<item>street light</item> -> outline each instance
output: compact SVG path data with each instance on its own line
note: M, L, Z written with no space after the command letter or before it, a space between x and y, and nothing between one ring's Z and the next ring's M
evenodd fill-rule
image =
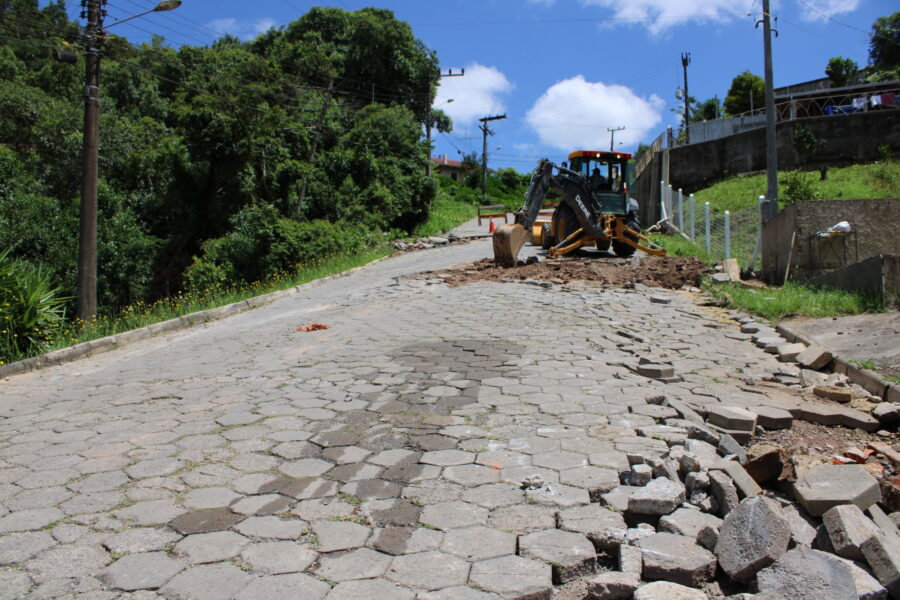
M86 0L87 15L86 38L86 69L83 141L83 169L79 223L78 288L76 315L84 321L92 319L97 313L97 205L99 146L99 96L100 42L105 32L102 21L106 0ZM110 27L150 13L173 10L181 5L181 0L162 0L152 9L115 22Z

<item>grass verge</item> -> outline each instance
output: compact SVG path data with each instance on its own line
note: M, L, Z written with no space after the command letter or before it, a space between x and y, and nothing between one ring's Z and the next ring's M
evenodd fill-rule
M181 316L230 304L272 292L287 289L364 265L390 254L391 249L387 245L359 254L328 257L312 263L299 266L295 272L279 276L266 281L240 285L219 286L199 292L179 293L172 297L147 304L141 302L126 307L112 315L101 315L88 322L73 321L68 324L41 351L50 351L147 326ZM24 356L0 356L0 364L28 358Z
M656 234L652 234L647 236L655 243L666 249L668 255L672 256L687 257L696 257L711 265L714 262L711 256L702 245L692 242L680 235Z
M706 282L703 288L726 306L753 314L774 321L793 316L804 316L818 318L858 314L868 312L881 312L885 309L877 300L862 294L842 291L811 288L790 281L781 287L750 287L735 283L721 284Z
M411 237L427 237L434 236L448 232L462 223L476 217L476 207L470 203L452 198L441 190L436 197L427 221L416 228Z

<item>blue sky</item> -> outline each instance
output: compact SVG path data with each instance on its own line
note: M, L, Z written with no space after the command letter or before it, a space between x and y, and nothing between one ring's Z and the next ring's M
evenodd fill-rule
M331 0L313 3L302 0L185 0L178 10L145 16L115 30L135 42L146 41L151 33L162 34L172 46L209 44L218 35L228 32L248 40L270 27L284 25L318 4L353 10L369 6L385 7L412 25L415 34L438 55L443 70L465 68L466 76L443 79L436 105L454 118L454 132L435 135L436 153L459 159L459 152L481 152L482 141L477 118L505 112L509 118L491 124L496 135L489 139L491 166L530 171L542 155L560 161L573 148L609 148L609 128L626 127L615 135L618 149L632 152L639 142L649 142L670 125L677 125L675 89L682 85L681 52L690 52L689 91L701 101L714 95L725 96L733 76L747 69L762 76L762 33L753 24L760 18L762 0L395 0ZM842 54L865 66L868 55L868 34L875 19L898 10L895 0L772 0L780 34L774 45L776 87L823 77L828 58ZM156 0L110 0L108 23L154 6ZM77 4L70 1L70 15L77 16Z

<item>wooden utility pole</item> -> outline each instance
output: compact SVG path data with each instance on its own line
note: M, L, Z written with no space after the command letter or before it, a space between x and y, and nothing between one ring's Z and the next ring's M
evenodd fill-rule
M763 0L763 16L762 20L764 40L766 125L767 183L765 218L770 218L777 213L778 199L776 115L775 110L773 80L772 36L770 0Z
M83 165L80 211L78 268L78 285L76 315L84 321L92 319L97 313L97 200L98 180L100 40L102 33L105 0L81 0L87 20L85 40L86 48L86 67L84 97L83 149L82 156Z
M623 126L619 126L621 127L613 128L607 128L607 131L611 133L610 152L614 151L614 138L615 134L617 131L621 131L627 129Z
M685 137L685 143L690 144L689 126L690 118L690 98L688 88L688 66L691 62L691 58L690 53L686 52L681 54L681 61L683 66L684 80L684 115Z
M487 123L496 120L505 119L507 115L503 114L504 115L491 116L478 119L482 123L479 127L483 133L482 176L482 183L483 201L487 199L486 187L487 183L487 166L488 162L487 145L487 141L488 135L494 135L494 132L488 127Z

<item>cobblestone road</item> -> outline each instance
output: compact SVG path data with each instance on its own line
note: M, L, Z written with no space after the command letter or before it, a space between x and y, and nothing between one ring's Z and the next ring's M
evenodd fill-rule
M662 453L667 444L646 432L675 411L647 401L660 394L702 403L765 404L765 395L736 391L742 374L776 370L780 365L688 297L671 294L672 304L651 303L649 293L617 289L563 289L521 284L480 284L453 288L404 275L487 256L489 240L397 257L248 313L142 342L100 356L0 381L0 598L181 599L437 599L550 598L556 553L579 553L585 541L573 512L619 484L618 471L628 468L627 453ZM643 356L666 357L684 381L665 384L639 376L627 367ZM330 330L299 334L295 328L313 321L328 323ZM535 474L549 485L523 492L519 482Z

